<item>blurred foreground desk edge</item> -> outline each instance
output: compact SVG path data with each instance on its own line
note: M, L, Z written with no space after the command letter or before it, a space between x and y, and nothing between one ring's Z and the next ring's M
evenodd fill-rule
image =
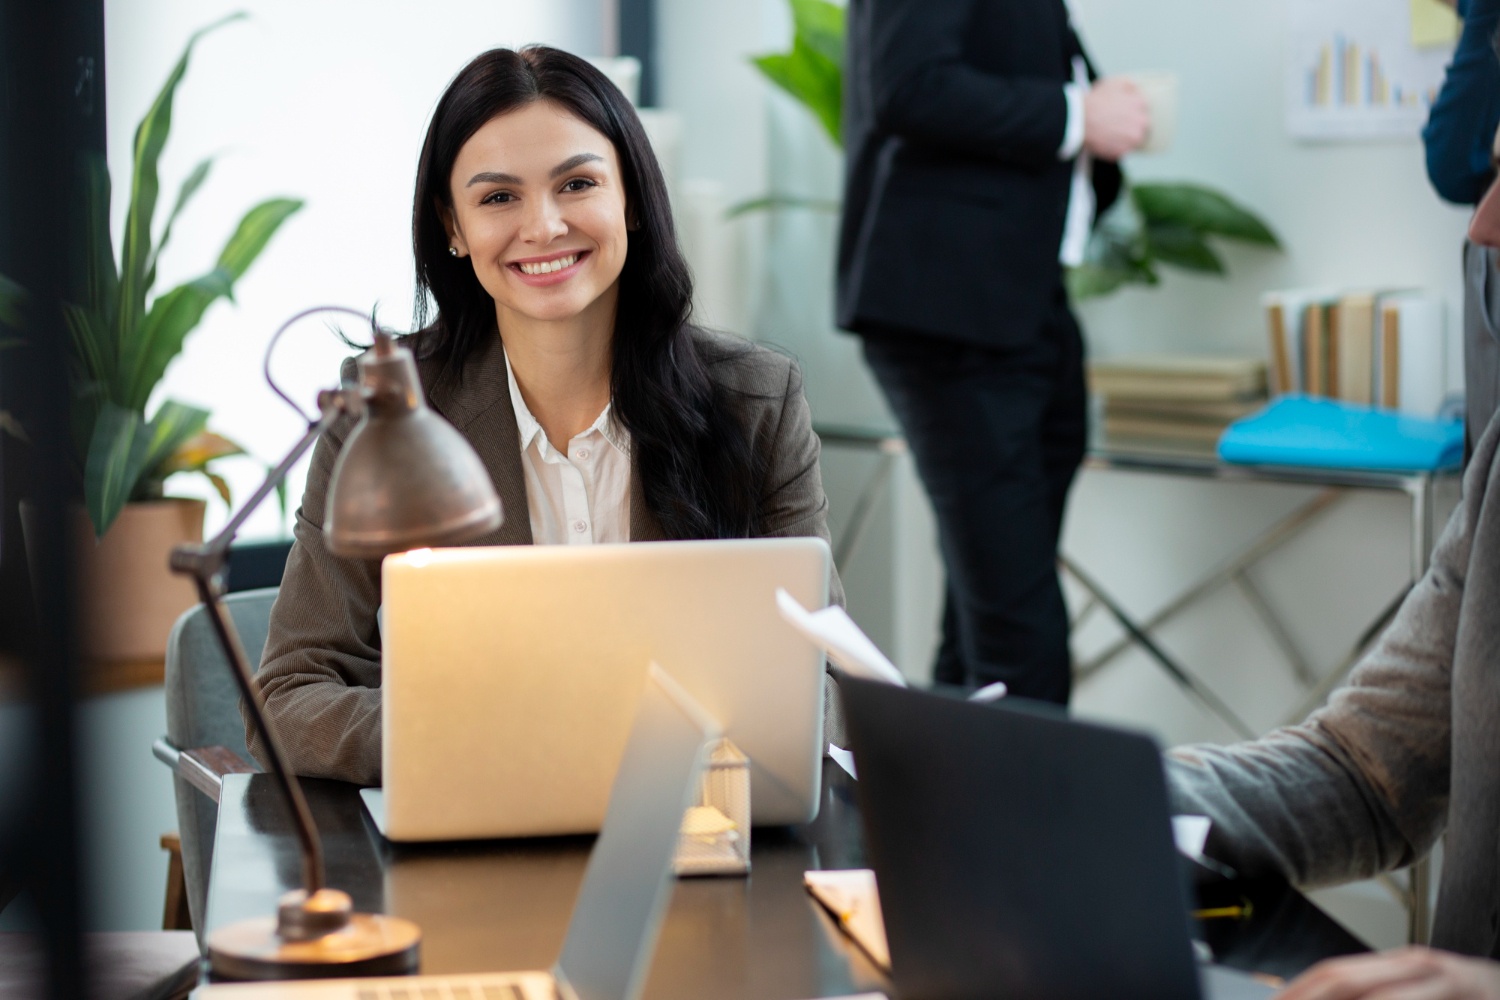
M734 1000L794 1000L892 989L889 983L804 892L801 872L811 868L848 868L865 866L852 780L831 762L825 762L823 803L816 823L787 830L755 830L750 877L679 879L645 990L651 1000L712 996ZM306 793L325 844L330 884L351 893L356 909L394 913L418 921L423 932L422 973L452 973L549 968L558 953L592 838L585 837L393 847L382 840L365 815L354 785L309 779ZM300 861L294 836L269 775L250 774L225 777L207 906L208 930L237 919L269 915L281 893L299 883ZM1361 944L1299 894L1280 883L1227 883L1201 891L1203 906L1253 904L1251 921L1211 920L1200 925L1207 940L1226 964L1288 977L1325 956L1363 950Z

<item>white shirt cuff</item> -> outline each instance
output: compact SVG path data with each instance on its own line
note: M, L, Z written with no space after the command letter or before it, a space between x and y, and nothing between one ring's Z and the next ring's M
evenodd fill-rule
M1082 148L1085 136L1084 97L1087 91L1087 86L1077 83L1064 84L1064 93L1067 109L1067 118L1063 142L1058 151L1058 159L1064 161L1073 159Z

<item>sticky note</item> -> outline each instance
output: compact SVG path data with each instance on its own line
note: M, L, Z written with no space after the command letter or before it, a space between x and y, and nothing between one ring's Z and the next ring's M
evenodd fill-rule
M1417 48L1450 47L1456 43L1460 29L1460 22L1453 8L1438 0L1409 0L1412 45Z

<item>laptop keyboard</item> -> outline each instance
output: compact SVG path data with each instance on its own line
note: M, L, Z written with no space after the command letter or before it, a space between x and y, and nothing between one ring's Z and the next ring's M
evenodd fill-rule
M489 980L469 976L465 977L435 977L408 984L374 985L359 988L356 1000L525 1000L525 994L514 981Z

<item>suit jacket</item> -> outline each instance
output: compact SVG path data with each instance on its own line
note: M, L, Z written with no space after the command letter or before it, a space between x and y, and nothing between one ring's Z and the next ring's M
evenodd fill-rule
M351 419L339 422L317 443L294 529L294 542L272 617L258 678L270 719L281 735L290 767L299 774L378 785L381 772L381 645L376 616L380 603L380 562L336 558L326 550L322 533L329 480L340 449L355 422ZM770 460L760 504L765 536L814 536L829 540L819 465L820 444L813 432L799 368L788 358L736 338L700 332L697 340L716 378L733 390L726 399L735 407L755 449ZM471 545L531 545L532 540L519 437L498 336L456 374L444 371L432 360L417 363L431 406L457 427L474 448L491 475L503 505L505 521L497 531ZM663 540L664 532L646 507L638 476L632 475L630 541ZM826 684L825 724L837 739L836 691ZM246 722L247 747L259 761L266 762L263 743ZM842 590L835 573L830 597L842 604ZM346 382L352 375L352 360L345 363Z
M865 333L895 328L995 347L1015 346L1035 335L1059 288L1060 250L1073 163L1058 159L1068 117L1063 87L1072 80L1072 58L1084 55L1062 0L851 0L848 11L843 123L846 181L838 264L838 323L845 329ZM1092 171L1101 214L1121 187L1117 165L1097 161Z
M1278 730L1256 741L1223 748L1203 746L1178 749L1169 756L1168 771L1177 810L1206 813L1215 821L1207 851L1248 874L1277 873L1303 886L1363 878L1409 864L1424 855L1446 830L1445 852L1433 933L1433 945L1472 955L1500 957L1500 613L1500 421L1492 421L1477 447L1464 478L1463 498L1434 549L1431 567L1404 602L1395 619L1329 704L1299 726Z

